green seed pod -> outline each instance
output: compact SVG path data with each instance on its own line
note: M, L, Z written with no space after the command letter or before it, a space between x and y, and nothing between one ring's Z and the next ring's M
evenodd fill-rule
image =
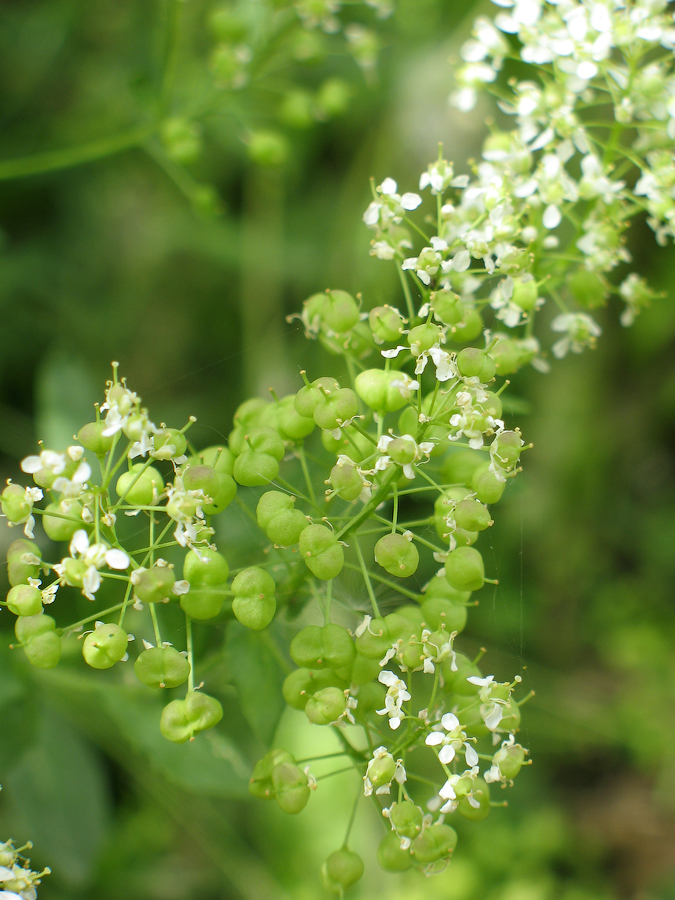
M279 402L277 409L277 427L282 438L289 441L300 442L310 435L315 428L315 423L313 419L302 415L296 410L295 403L296 395L288 395Z
M478 451L466 449L454 449L443 462L442 471L443 481L448 484L465 485L470 485L473 475L476 470L482 463L484 456Z
M26 493L24 488L17 484L10 483L5 488L0 495L0 505L3 514L9 522L14 523L24 522L30 516L32 509L32 503L26 499Z
M417 435L419 424L418 417L418 413L416 409L409 406L401 413L398 419L398 429L401 434L408 434L413 436Z
M461 653L457 653L455 657L456 670L452 671L452 663L451 658L442 662L442 669L446 691L463 697L476 696L481 688L466 680L470 677L483 677L478 666Z
M512 780L517 776L525 762L525 749L521 746L517 744L512 746L500 748L493 756L493 764L498 766L503 777L508 780Z
M517 732L520 728L521 718L520 708L511 697L503 709L503 715L498 730L502 732L513 733Z
M484 325L480 314L474 309L467 309L462 322L458 323L452 327L452 336L453 340L459 343L468 343L476 339L482 333Z
M385 621L387 629L387 633L390 640L390 645L399 640L407 641L414 636L417 636L417 625L407 617L397 612L389 614L385 617Z
M423 625L424 619L423 613L418 605L410 603L398 608L395 615L402 617L410 622L416 633L420 632Z
M382 343L398 341L403 331L404 320L399 311L387 305L375 308L369 313L368 322L372 332L378 342Z
M497 342L490 351L495 363L496 370L499 375L505 375L517 372L522 364L522 354L517 344L512 340L506 337L500 337Z
M465 629L467 618L467 612L466 607L438 596L433 596L425 600L421 607L421 611L424 617L427 627L437 631L443 626L448 634L455 632L461 633Z
M532 275L526 274L520 278L514 279L513 293L510 301L524 311L528 312L535 308L538 297L538 293L537 284Z
M233 421L236 427L241 427L246 430L250 430L256 426L261 415L268 405L267 401L261 398L252 398L239 405L233 416Z
M321 389L330 394L340 389L339 383L333 378L325 376L315 379L311 384L303 386L296 394L294 398L294 407L298 414L304 417L313 418L314 410L319 401L325 396Z
M265 531L276 516L282 513L294 509L295 498L288 494L278 491L267 491L261 495L256 508L256 517L258 525Z
M283 811L290 814L298 814L306 805L310 796L310 790L307 776L298 766L291 762L283 762L274 767L272 774L272 784L277 802Z
M428 865L451 856L457 844L457 834L453 828L445 824L435 823L424 830L413 842L411 846L411 852L417 862L423 865Z
M329 580L337 576L342 570L344 563L344 551L334 532L325 526L313 524L303 530L299 539L299 551L307 566L316 577L322 580Z
M472 821L481 821L487 817L490 811L490 799L489 788L484 779L478 777L474 783L472 793L473 799L479 802L478 808L474 807L466 796L461 798L458 804L457 810L463 817Z
M305 626L293 639L290 646L291 657L297 665L308 668L323 668L338 669L352 665L356 655L354 643L348 631L340 625L329 623L321 627L315 625Z
M467 496L469 492L466 488L447 488L443 494L439 495L435 501L434 506L434 525L440 538L447 539L449 528L445 518L450 514L453 514L457 504Z
M37 578L40 571L41 551L36 542L22 538L14 541L8 547L6 556L8 565L8 578L10 585L27 584L29 578Z
M405 800L401 802L393 804L390 810L390 819L392 826L398 835L412 839L416 838L422 832L424 815L422 810L410 800Z
M419 566L419 554L414 544L402 535L394 533L380 538L373 549L376 562L390 574L403 578L412 576Z
M248 447L253 451L266 454L272 457L278 462L283 459L285 452L285 448L284 443L277 431L271 428L261 426L254 429L248 434L247 442ZM236 460L235 462L234 471L236 475Z
M83 506L76 500L65 498L58 502L52 503L45 507L45 513L42 517L42 524L45 532L50 539L56 542L65 542L71 540L76 531L86 527L82 519Z
M164 485L163 479L158 470L151 466L147 466L141 462L132 466L130 470L122 474L116 482L116 491L119 498L124 502L132 506L147 506L153 504L153 499L163 491Z
M486 507L476 499L465 499L459 502L454 512L456 524L465 530L475 532L484 530L493 524L490 514Z
M572 275L567 277L567 285L572 295L579 305L588 309L598 308L605 305L610 290L605 280L596 272L591 271L583 267L579 267Z
M351 667L337 670L337 674L344 678L348 683L356 685L364 685L370 682L378 676L380 670L378 661L374 659L370 659L357 652Z
M40 614L43 610L42 601L42 593L38 588L25 584L20 584L11 588L7 596L7 601L8 609L14 614L18 616L32 616Z
M346 501L351 502L359 497L363 489L363 476L358 472L355 464L351 465L347 463L341 462L331 468L330 478L330 482L337 496Z
M168 566L153 565L139 575L134 586L135 595L144 603L155 603L171 598L175 581L175 575L173 569Z
M442 332L441 327L431 323L425 323L412 328L407 335L407 339L411 352L414 356L418 356L440 342L442 337Z
M235 457L235 454L227 447L219 447L216 446L203 449L195 456L190 458L190 465L203 465L214 469L220 474L232 475Z
M236 484L230 475L219 473L214 469L204 466L194 466L190 465L183 474L183 484L187 491L202 490L206 496L210 498L211 502L201 504L203 512L208 515L217 514L226 508L232 501L236 494Z
M241 624L253 630L260 630L266 627L272 620L276 611L275 583L272 577L265 571L257 567L250 567L239 572L232 582L232 589L234 596L232 603L233 613Z
M425 588L424 595L426 599L433 597L440 597L462 606L466 605L470 599L471 595L471 591L459 591L449 585L444 576L434 576Z
M187 449L187 440L184 434L180 431L174 428L164 428L153 434L153 439L154 457L161 459L173 459L184 456Z
M503 405L500 397L495 392L486 391L487 399L478 405L481 410L487 415L491 416L495 419L501 419L503 414Z
M103 436L103 432L107 426L104 421L95 421L86 424L78 431L77 438L78 442L86 449L102 457L111 449L114 441L114 435Z
M391 755L374 759L369 763L367 771L368 778L375 789L390 784L394 777L396 770L396 763Z
M235 461L233 473L235 480L243 486L262 486L268 484L276 478L279 472L279 462L271 455L248 450L244 450Z
M344 691L337 687L326 687L316 692L308 701L305 707L305 712L308 718L313 724L322 725L328 725L338 720L346 708L347 700Z
M499 481L492 471L490 471L490 462L484 462L476 468L471 479L471 487L480 502L490 505L500 500L505 488L505 482Z
M381 659L394 642L390 638L387 623L384 619L378 618L373 618L366 629L356 638L356 648L357 652L368 659L377 660Z
M371 720L376 719L380 721L377 716L376 711L383 708L385 701L385 697L386 691L383 685L375 681L361 684L358 690L358 706L353 711L354 718L359 724L364 725L368 724ZM378 667L377 675L381 670L377 661L374 660L370 661Z
M288 751L277 749L272 749L260 760L256 764L249 782L249 792L254 796L264 799L275 799L275 790L272 783L272 773L277 766L286 763L295 764L295 759Z
M477 377L481 383L487 383L493 379L496 371L494 362L487 352L477 348L469 347L460 351L457 357L457 366L461 375L465 377Z
M359 321L360 315L359 306L350 294L341 290L332 290L327 292L327 302L323 308L322 325L322 330L343 334L351 330Z
M134 664L135 674L142 683L151 688L174 688L179 686L187 680L190 672L190 665L186 657L172 647L153 647L145 650L139 655Z
M83 641L82 650L83 656L88 665L96 669L106 669L111 667L122 659L127 652L128 636L124 630L115 624L98 624L93 632L88 633Z
M496 437L493 446L493 453L500 465L506 468L510 468L518 462L523 444L520 434L513 431L504 431Z
M364 863L359 855L351 851L343 849L332 853L326 860L321 869L322 882L327 889L342 896L344 890L359 881L365 870Z
M401 843L400 839L394 832L390 832L382 840L379 845L377 852L377 860L383 870L391 872L400 872L405 871L410 868L413 863L413 859L410 850L401 848Z
M329 669L315 669L299 668L287 676L282 687L282 693L287 704L293 708L300 710L304 710L308 700L318 691L326 687L336 687L344 689L347 685L336 673Z
M229 574L229 567L224 557L216 551L207 548L199 550L199 555L191 550L185 558L183 566L183 577L190 585L188 592L180 596L180 604L182 609L193 618L199 620L206 620L219 614L225 601L227 581Z
M55 630L56 624L54 619L43 613L33 616L20 616L15 623L15 633L17 638L22 645L26 656L30 664L37 668L53 668L58 664L61 653L61 639Z
M463 320L465 313L465 309L459 296L450 290L445 289L437 291L431 293L430 298L431 306L436 316L446 325L454 326L459 324Z
M381 369L369 369L359 373L355 380L355 388L358 395L369 408L379 412L394 412L407 404L408 400L403 396L396 383L401 380L401 373L394 371L385 371Z
M356 395L350 388L344 388L322 396L316 404L313 415L314 420L319 427L325 430L336 430L342 423L351 419L358 414L358 403Z
M484 569L483 560L480 552L471 547L458 547L447 555L445 566L445 576L450 586L461 591L474 591L480 589L484 583Z
M169 703L162 711L160 722L160 731L165 738L175 743L183 743L193 739L195 735L202 731L213 727L222 719L223 710L219 701L212 697L201 692L188 692L185 700L175 700Z
M306 516L299 510L294 509L278 514L270 523L266 531L268 538L276 545L283 547L288 547L298 543L301 533L308 527L309 523Z

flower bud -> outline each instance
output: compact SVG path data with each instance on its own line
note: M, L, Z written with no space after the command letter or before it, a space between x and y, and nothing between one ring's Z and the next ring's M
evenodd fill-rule
M7 605L9 610L17 616L32 616L37 615L42 612L43 608L42 603L42 594L39 589L28 584L20 584L11 588L7 596Z
M381 343L398 341L403 329L404 320L398 310L386 305L374 308L369 314L368 321L370 327L377 341Z
M164 481L158 470L143 463L138 463L133 465L129 471L122 474L116 482L116 491L121 501L132 506L149 506L164 489Z
M480 552L471 547L459 547L448 554L445 564L445 577L451 587L461 591L474 591L480 589L484 583L484 564Z
M219 614L224 603L229 569L228 563L220 553L209 548L200 549L199 554L192 549L185 558L183 566L183 577L190 585L188 592L180 596L180 607L194 619L203 620L211 618Z
M394 872L401 872L410 868L413 863L413 859L410 850L401 848L401 842L396 833L392 831L383 838L379 845L377 852L377 858L380 865L385 871Z
M308 701L305 707L305 712L311 723L319 725L329 725L338 720L346 708L347 700L344 691L337 687L326 687L316 692Z
M102 421L95 421L86 424L78 431L77 438L78 442L86 449L101 457L105 455L112 447L114 440L114 435L102 435L107 425Z
M492 504L498 502L504 491L506 482L498 480L495 474L491 471L489 462L484 462L477 467L474 472L471 479L471 488L476 494L479 501L486 504Z
M168 566L153 565L135 578L134 589L135 595L144 603L160 602L171 597L175 581L175 575L173 569Z
M77 500L65 498L58 502L49 504L45 509L45 513L42 517L42 524L45 532L50 539L56 542L63 542L71 540L76 531L83 528L82 512L83 507Z
M61 639L55 630L56 624L54 619L43 613L32 616L22 616L16 619L15 632L17 638L22 645L28 661L37 668L53 668L58 664L61 653Z
M186 657L174 648L170 647L151 647L141 652L134 664L134 671L139 680L148 687L157 688L174 688L184 683L188 678L190 671L190 665Z
M343 568L344 562L344 551L334 532L325 526L313 524L303 530L299 539L299 551L307 566L316 577L322 580L329 580L337 576Z
M122 628L114 624L97 624L95 630L86 635L82 647L83 656L88 665L97 669L106 669L111 667L125 656L127 651L128 635Z
M294 763L288 761L277 764L272 771L272 784L278 804L284 812L291 814L298 814L306 805L310 796L310 790L307 775Z
M190 691L184 700L175 700L169 703L162 711L160 722L160 731L165 738L175 743L183 743L193 739L195 735L214 726L222 719L223 710L219 701L212 697L201 692Z
M419 560L419 554L414 544L401 534L394 533L383 536L375 545L374 552L376 562L390 574L403 578L412 576L418 568Z
M321 869L322 882L327 889L342 896L344 890L359 881L364 872L364 864L359 855L344 848L331 854L324 863Z
M411 852L417 862L423 865L431 864L439 860L448 858L452 855L457 843L457 834L453 828L445 824L435 823L424 830L412 843Z
M293 639L290 646L290 653L291 657L297 665L308 668L325 668L337 669L352 665L356 655L354 643L348 631L340 625L329 623L321 627L315 625L305 626Z
M470 347L461 350L457 356L457 366L460 373L463 377L477 377L481 383L487 383L493 379L496 371L495 363L486 351L481 350L477 348Z
M37 578L40 569L41 551L37 543L23 538L13 541L8 547L6 556L8 565L8 578L10 585L28 584L28 578Z
M234 594L232 605L233 612L238 621L246 627L255 630L260 630L266 627L272 620L276 611L275 591L276 587L274 580L265 570L257 567L250 567L239 572L232 582L232 590Z

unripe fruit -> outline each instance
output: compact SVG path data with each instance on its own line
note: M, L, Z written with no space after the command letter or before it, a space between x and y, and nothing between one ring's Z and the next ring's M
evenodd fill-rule
M394 642L390 639L387 624L384 619L378 618L373 618L366 629L356 639L356 651L368 659L378 660L382 658Z
M452 339L457 342L462 343L469 343L479 336L483 330L483 322L479 313L475 310L466 310L463 321L453 326L452 331Z
M26 493L24 488L17 484L10 483L4 489L0 495L0 505L3 514L9 522L14 523L24 522L30 516L32 509L32 505L26 498Z
M43 611L41 591L37 588L26 584L20 584L12 587L7 595L7 605L9 610L17 616L32 616L37 615Z
M368 778L375 789L391 783L396 773L396 763L392 756L385 756L372 760L369 764L367 770Z
M453 672L451 660L445 660L442 665L442 669L445 685L445 689L449 692L465 697L477 695L480 688L467 680L470 677L482 677L482 674L478 666L461 653L457 653L455 657L456 670Z
M268 406L268 402L261 398L252 398L241 403L233 415L233 421L236 427L241 427L249 430L255 427L263 411Z
M464 630L467 619L467 612L466 607L437 596L433 596L425 600L421 608L427 627L437 631L443 626L449 635L455 631L459 633Z
M348 631L337 624L329 623L321 627L315 625L305 626L293 639L290 646L290 656L297 665L308 668L322 668L339 669L347 666L351 666L356 656L356 651L354 643Z
M364 725L369 724L370 721L381 721L377 716L376 711L384 707L386 690L383 685L375 681L362 684L358 690L358 706L353 711L354 718L359 724ZM378 666L378 674L380 670L378 662L373 659L371 662Z
M272 749L260 760L256 764L249 782L249 792L254 796L264 799L274 799L275 791L272 782L272 775L275 768L284 763L296 764L294 757L287 751L279 749Z
M490 391L486 391L487 399L479 404L476 405L487 415L491 416L495 419L501 419L503 412L503 405L500 397L495 393Z
M184 683L188 678L190 671L190 665L187 659L173 647L153 647L145 650L139 655L134 664L135 674L144 685L154 688L174 688Z
M317 404L324 397L321 388L328 393L332 393L340 389L339 383L333 378L325 376L316 379L309 385L303 386L296 394L294 398L294 407L298 414L304 417L312 418Z
M517 344L509 338L500 338L490 351L495 363L497 374L504 375L515 373L521 367L522 361L522 354Z
M538 297L537 283L531 275L526 275L521 278L514 280L513 293L510 301L524 311L528 312L535 308Z
M378 661L374 659L370 659L357 652L353 663L349 669L346 668L338 670L337 674L344 678L349 683L360 686L365 685L370 682L378 676L380 670ZM359 693L359 709L361 705L361 693Z
M376 562L390 574L403 578L412 576L418 568L419 560L419 554L414 544L401 534L387 534L376 543L374 553Z
M370 327L374 335L380 343L397 341L402 333L404 321L399 311L387 305L375 308L369 313L368 322Z
M315 406L313 416L314 420L319 427L325 430L335 430L344 422L353 418L358 412L358 403L356 395L350 388L344 388L322 396Z
M351 502L359 497L363 489L363 477L357 470L355 465L351 465L343 463L338 463L331 469L330 480L332 486L337 496L346 501Z
M267 484L275 478L279 471L279 462L283 457L285 451L283 441L277 432L269 428L256 428L248 436L244 449L234 462L233 474L236 481L245 486L259 486Z
M525 762L525 750L519 745L512 745L514 746L501 748L493 755L493 764L498 766L503 777L508 780L514 779L517 775Z
M218 447L214 446L203 450L190 460L191 465L202 465L214 468L216 472L223 474L232 475L235 457L234 453L227 447Z
M308 701L305 707L305 712L311 723L319 725L328 725L338 720L346 708L347 701L344 691L337 687L326 687L316 692Z
M67 453L62 455L65 461L65 468L57 474L53 468L42 468L32 474L33 481L40 487L46 489L52 489L55 480L59 477L70 479L79 466L79 461L71 459Z
M96 421L85 424L78 432L77 437L78 442L86 449L94 453L98 456L104 456L111 449L114 439L114 435L103 436L103 432L106 428L106 424L102 421Z
M471 591L459 591L449 585L444 576L437 576L432 578L425 589L424 595L426 599L433 597L439 597L461 606L465 606L471 598Z
M216 551L208 548L199 550L199 555L194 551L190 551L185 558L183 566L183 577L190 585L188 592L180 596L180 607L194 619L205 620L218 615L224 603L229 567L224 557Z
M343 568L344 562L344 550L333 531L323 525L313 524L303 530L299 539L299 551L307 566L316 577L322 580L329 580L337 576Z
M256 164L266 168L277 168L283 165L288 158L290 151L290 146L288 141L282 133L270 130L261 130L250 134L248 141L248 152L251 159Z
M408 799L393 805L390 810L390 820L394 829L400 836L412 839L416 838L421 833L423 826L423 819L424 815L421 809Z
M147 506L152 504L157 495L161 494L164 487L163 479L158 470L151 466L147 466L141 462L132 466L130 471L123 473L119 478L116 484L116 491L119 497L123 502L133 506Z
M400 839L393 831L384 837L380 843L377 852L377 858L380 865L385 871L394 872L401 872L409 869L413 863L413 859L410 850L402 849Z
M15 623L15 633L17 638L22 645L28 661L37 668L53 668L58 664L61 653L61 639L55 630L56 624L54 619L43 613L32 616L20 616Z
M45 532L50 539L56 542L63 542L71 540L76 531L83 528L82 513L83 507L77 500L65 498L58 502L49 504L45 509L45 513L42 517L42 524Z
M447 555L445 566L445 577L451 587L461 591L476 591L484 585L484 564L480 552L471 547L458 547Z
M301 441L311 434L315 427L315 423L312 418L305 417L298 412L295 407L295 399L296 395L290 395L283 398L277 405L277 427L282 438L286 440L297 442Z
M139 575L134 586L134 594L144 603L160 602L171 597L175 581L175 575L173 569L168 566L153 565Z
M94 631L87 634L83 642L82 649L83 656L88 665L97 669L106 669L111 667L125 656L127 651L128 635L122 628L114 624L98 624Z
M321 869L321 878L325 887L335 893L342 895L344 890L360 880L364 872L364 864L359 855L344 848L331 854L324 863Z
M514 733L519 730L521 722L521 713L519 707L511 697L503 709L503 713L498 730L502 732Z
M272 784L278 804L284 812L291 814L297 814L305 807L309 799L310 793L307 776L298 766L291 762L283 762L274 767L272 774Z
M257 567L250 567L237 574L232 583L232 590L234 594L232 605L233 612L238 621L246 627L255 630L260 630L266 627L272 620L276 611L275 583L272 577L264 570Z
M300 534L308 525L308 521L302 512L294 509L295 499L287 494L276 491L269 491L262 495L258 503L256 513L258 523L273 543L286 547L298 542Z
M496 437L493 446L494 448L493 453L497 461L506 468L512 467L519 460L523 442L519 433L512 431L504 431Z
M183 483L186 490L191 491L202 490L206 496L210 498L211 502L201 503L202 511L208 515L217 514L226 508L232 501L236 494L236 484L230 475L219 473L214 469L204 466L194 466L190 465L183 474Z
M457 811L465 818L474 821L480 821L487 817L490 811L490 799L489 788L487 784L481 777L475 779L472 791L473 800L477 800L479 804L478 809L472 805L467 797L462 797L458 804Z
M412 621L407 617L397 612L388 614L385 618L388 636L391 644L399 640L407 641L414 635L416 635L418 630L416 623Z
M580 306L591 309L605 305L609 290L606 283L598 273L587 270L583 267L579 267L567 280L567 284L574 298Z
M322 309L322 330L343 334L349 331L358 323L360 315L358 304L350 294L341 290L332 290L327 292L327 299Z
M431 293L430 298L431 305L435 314L444 324L453 326L459 324L462 320L465 314L465 310L460 298L457 294L449 290L440 290Z
M417 862L423 865L427 865L451 856L457 844L457 834L453 828L444 824L437 823L430 826L413 841L411 848L412 854Z
M41 556L41 550L35 542L21 538L12 542L7 549L8 577L10 585L27 584L29 578L38 578ZM25 558L35 557L39 562L34 563L21 561Z
M269 525L275 517L281 513L292 510L294 506L295 498L286 493L278 491L267 491L261 495L256 508L256 518L259 526L266 531Z
M499 481L492 471L490 471L490 462L484 462L477 467L474 472L471 479L471 488L476 494L479 501L489 505L497 502L500 500L505 488L505 482Z
M379 412L393 412L403 407L408 401L402 394L395 382L401 380L401 374L396 371L385 371L381 369L369 369L359 373L355 380L355 389L357 394L369 408Z
M287 676L282 687L282 693L287 704L293 708L300 710L304 710L308 700L317 692L326 687L337 687L343 689L347 686L344 682L336 673L329 669L316 669L299 668Z
M162 711L160 722L160 730L163 736L174 743L183 743L193 739L195 735L202 731L213 727L222 719L223 711L220 701L201 692L188 692L185 700L175 700L169 703Z
M173 459L183 456L187 449L187 440L184 434L180 431L174 428L164 428L153 434L153 440L154 456L160 459Z
M489 512L485 506L476 499L464 499L456 506L454 514L457 525L468 531L482 531L492 525L492 520Z
M482 464L483 456L480 452L466 449L454 449L443 462L442 471L442 475L445 483L449 484L464 485L470 485L474 473L478 467Z
M442 335L442 331L440 326L430 323L425 323L412 328L407 335L407 339L411 352L414 356L418 356L440 342Z
M473 347L461 350L457 357L457 366L461 375L465 377L477 377L481 383L487 383L493 379L496 371L494 362L487 352Z
M418 605L410 603L398 608L395 615L402 617L410 622L416 633L420 633L424 620L423 613Z

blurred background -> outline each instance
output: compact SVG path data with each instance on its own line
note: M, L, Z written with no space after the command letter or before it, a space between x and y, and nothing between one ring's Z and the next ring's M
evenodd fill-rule
M113 358L158 421L180 424L196 414L192 438L200 446L224 440L236 406L249 395L297 389L299 366L332 365L319 346L307 344L298 323L285 321L310 294L328 287L363 293L364 307L400 302L394 268L368 256L369 235L361 220L374 178L394 177L402 190L413 190L440 142L460 169L479 150L490 105L463 116L448 107L453 61L475 15L493 7L467 0L399 0L388 19L360 4L345 4L334 32L328 3L232 2L156 0L25 0L0 6L0 475L20 479L19 463L42 440L50 447L65 447L101 397ZM630 247L640 267L666 295L625 331L614 309L598 311L604 334L596 351L556 363L549 375L523 371L513 382L519 416L510 419L535 446L501 504L486 557L500 579L469 618L465 647L488 649L489 671L522 672L525 688L537 692L525 708L522 738L535 762L521 773L508 805L480 824L462 823L458 852L446 872L434 877L384 875L373 860L380 828L364 807L352 841L368 865L354 898L470 900L675 900L675 517L675 318L673 249L657 248L649 229L637 222ZM273 698L256 718L243 709L230 663L214 658L212 678L227 715L215 733L187 748L168 745L132 689L73 665L39 673L9 650L12 622L0 611L0 839L34 840L33 863L54 870L39 890L40 900L320 899L318 867L343 838L354 776L328 778L297 819L246 797L249 768L272 739L307 758L332 747L331 740ZM0 526L1 557L18 533ZM218 542L245 545L248 537L225 532ZM253 678L279 677L273 660Z

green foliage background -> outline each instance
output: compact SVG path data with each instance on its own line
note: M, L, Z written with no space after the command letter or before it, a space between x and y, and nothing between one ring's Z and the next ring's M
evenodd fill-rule
M181 422L195 413L194 441L205 445L225 438L234 408L249 394L296 389L300 364L311 370L327 361L284 316L325 286L363 293L365 307L398 300L393 269L371 258L361 216L369 197L368 179L392 176L410 190L440 141L460 170L478 149L489 107L462 118L447 107L452 57L483 5L455 0L398 0L395 16L379 26L383 45L377 76L361 73L351 58L330 54L317 66L295 64L241 92L223 90L213 102L209 68L208 0L183 4L172 80L166 86L166 38L175 0L26 0L0 4L0 443L2 476L19 478L19 462L43 438L46 446L64 447L99 398L113 358L150 408L155 421ZM486 824L465 823L455 860L434 880L383 875L373 861L381 827L363 807L355 832L368 869L354 897L454 900L672 900L675 896L675 622L672 586L675 580L675 354L673 252L655 247L651 231L638 224L631 248L641 267L667 295L624 331L612 311L599 317L605 332L597 351L556 363L551 374L520 373L513 386L518 415L511 418L535 444L502 506L488 558L500 581L470 617L468 644L487 647L498 676L523 668L525 687L537 692L525 710L523 739L535 762L520 775L508 809L495 810ZM54 869L39 891L41 900L264 897L309 900L323 895L316 874L322 858L341 843L353 791L352 774L326 780L297 820L245 798L249 769L277 729L277 741L307 757L332 746L279 703L279 647L253 635L245 650L224 628L211 662L210 686L227 708L223 724L188 747L168 745L158 734L154 701L134 686L72 664L45 673L30 669L10 649L10 615L0 612L0 836L34 840L33 862ZM327 75L345 77L352 85L352 101L343 116L296 130L277 120L279 107L292 85L288 75L312 92ZM158 121L204 110L204 153L187 169L170 163L156 137ZM279 129L291 148L286 162L273 168L254 165L245 148L251 129ZM218 536L226 554L244 553L250 536L229 518ZM17 178L21 160L38 153L54 171ZM60 150L83 146L101 158L73 166ZM2 552L16 534L1 527Z

